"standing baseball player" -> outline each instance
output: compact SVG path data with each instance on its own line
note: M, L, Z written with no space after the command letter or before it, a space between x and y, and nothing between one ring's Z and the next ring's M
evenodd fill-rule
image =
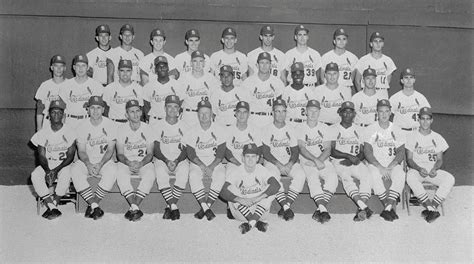
M116 147L118 161L117 166L117 184L122 194L130 205L130 209L125 213L125 218L131 221L139 221L144 213L139 209L139 205L150 191L155 181L155 170L152 162L154 151L154 142L155 136L150 126L140 120L142 113L141 107L138 100L132 99L125 104L126 116L129 121L119 126ZM141 180L136 192L132 187L130 179L132 175L139 176Z
M415 76L415 72L411 68L407 68L402 71L400 78L403 88L401 91L399 91L390 97L390 102L394 109L393 111L394 113L393 123L397 125L404 131L405 131L408 135L409 131L414 131L418 129L419 125L419 110L424 107L431 107L428 101L424 95L417 91L415 89L414 85L416 80Z
M70 165L74 158L75 152L75 135L73 129L63 124L63 117L66 106L62 100L52 100L49 109L50 125L44 127L33 135L31 141L38 149L38 158L40 166L36 167L31 174L31 179L34 188L43 203L46 205L47 209L42 216L50 220L61 216L61 212L57 208L58 201L66 192L69 187L71 178ZM57 184L55 190L55 194L50 194L50 188L57 179Z
M110 29L108 25L104 24L97 27L95 31L95 39L99 46L97 47L86 54L89 62L88 75L95 80L105 86L109 83L107 72L107 68L111 61L109 55L111 48L110 42L111 40L111 33Z
M273 42L275 38L274 28L270 25L266 25L261 28L259 38L261 42L261 46L253 50L247 54L248 61L249 67L249 77L258 71L257 60L259 54L263 52L267 52L271 55L272 59L271 68L271 74L276 77L280 78L286 84L286 80L282 74L285 67L285 54L281 51L273 46Z
M200 32L196 29L189 29L185 34L185 43L187 47L187 50L175 56L175 64L180 76L186 74L190 73L192 68L191 65L191 54L195 51L199 50L200 42ZM210 57L204 53L205 60L206 62L204 66L204 72L210 72Z
M359 91L364 88L361 86L362 74L365 69L370 68L375 69L377 75L376 88L377 92L381 94L384 99L388 99L388 89L390 88L390 84L391 78L393 73L397 68L392 59L384 54L383 53L384 42L384 38L379 32L375 32L370 35L369 45L371 49L370 53L360 58L356 65L355 85L358 92Z
M118 80L108 85L104 90L103 98L107 105L107 114L110 119L115 122L122 123L127 123L128 121L125 114L125 104L129 101L133 99L138 100L142 106L143 105L142 92L142 88L137 82L133 82L131 78L132 74L133 66L131 60L120 60L118 66Z
M285 101L278 99L273 104L273 123L265 127L263 138L263 156L265 160L265 167L269 169L272 174L280 181L280 175L292 178L287 195L284 194L283 184L276 195L276 199L282 208L278 211L278 216L288 221L294 219L294 213L290 207L302 190L305 182L305 174L301 166L298 162L299 155L299 151L296 133L293 127L286 125L286 111L287 107Z
M245 80L247 76L248 66L248 61L246 55L237 50L235 46L237 42L237 34L235 28L227 27L222 33L221 41L223 45L223 49L213 53L210 58L210 63L211 71L216 77L220 73L220 69L222 65L227 65L231 66L234 71L234 85L238 87Z
M311 197L315 201L317 208L312 218L317 221L323 223L329 221L331 217L327 209L327 205L335 192L338 184L338 178L334 167L329 160L331 152L331 132L326 124L319 122L320 103L315 99L307 101L306 112L307 118L306 123L302 124L297 127L297 132L298 144L301 156L300 162L307 179ZM321 180L325 180L322 188Z
M64 89L61 89L59 95L66 104L67 107L65 111L66 115L66 119L65 123L74 129L82 120L87 118L88 116L86 108L84 107L88 101L90 97L95 95L99 96L103 95L104 87L95 80L87 76L88 60L85 55L76 55L73 60L73 69L75 73L75 77L68 80L64 83Z
M36 105L36 131L40 131L43 125L48 126L50 124L46 122L49 120L48 112L49 114L48 108L51 101L58 100L60 92L63 88L66 80L64 74L66 67L66 62L63 56L59 55L54 55L50 61L50 69L52 73L52 78L48 80L43 82L37 90L35 95Z
M308 46L309 35L309 31L306 27L302 25L298 25L294 31L294 38L296 42L296 46L285 53L285 62L286 68L283 74L285 78L288 82L292 81L288 73L290 72L291 66L296 62L302 62L305 70L305 75L304 82L305 86L313 87L313 88L322 83L321 72L321 57L319 52L315 50Z
M339 66L335 63L330 63L326 65L325 71L325 75L326 83L323 84L315 88L314 92L316 95L315 99L319 101L321 105L320 118L319 117L320 122L327 123L325 124L329 125L335 124L340 122L340 117L337 112L339 108L343 102L351 100L351 93L348 89L344 89L338 82L339 76Z
M369 199L371 194L371 180L369 171L367 167L364 163L364 146L363 133L362 128L353 124L355 113L355 108L352 102L346 100L337 111L341 118L341 122L332 126L332 132L331 153L333 165L346 193L358 206L358 210L353 220L357 222L370 218L373 213L367 205ZM359 187L355 184L354 179L359 180Z
M102 217L104 214L103 210L98 206L100 202L112 188L115 183L116 179L117 166L112 157L114 153L117 136L117 125L109 119L102 116L105 109L105 103L101 97L97 96L93 96L89 98L88 107L88 111L90 118L83 120L77 128L77 146L79 159L71 166L72 178L75 188L88 204L85 214L85 217L96 220ZM94 193L91 187L87 180L87 176L101 178Z
M363 80L365 87L364 89L358 92L352 97L352 101L356 108L356 115L354 121L355 124L364 128L365 128L374 123L377 122L377 112L376 105L379 100L383 99L380 95L380 93L376 93L376 79L377 75L375 70L371 68L366 68L363 73Z
M354 87L353 82L355 74L355 68L358 58L351 52L346 49L346 46L348 42L348 35L343 28L339 28L334 32L333 37L333 42L334 48L326 53L322 57L322 68L325 68L327 64L332 62L336 63L339 67L339 76L338 83L345 89L349 89L352 95L357 92Z
M404 160L405 154L405 137L400 128L396 125L389 121L391 113L391 107L390 102L386 99L382 99L377 104L378 122L367 127L364 141L364 153L366 158L369 163L368 167L372 178L372 186L374 193L378 196L384 207L384 209L380 215L385 221L392 221L398 219L398 216L394 210L398 199L405 185L405 174L400 163ZM383 180L392 180L388 192L385 188Z
M155 60L157 56L163 56L167 59L168 63L169 71L169 75L174 79L179 78L179 73L176 68L173 57L164 51L164 47L166 43L166 36L164 31L160 29L154 29L150 34L150 43L152 47L152 52L144 57L139 64L140 69L140 73L142 80L142 84L145 85L149 82L150 79L156 79Z
M141 83L141 79L140 72L139 63L144 57L144 53L133 46L133 42L135 38L134 29L130 24L126 24L121 27L119 37L121 45L111 50L109 54L110 56L110 60L113 62L107 67L108 71L109 84L117 80L118 80L118 65L120 60L132 60L132 74L131 79L135 82Z
M182 121L179 120L181 101L179 97L175 95L168 95L165 99L165 109L166 115L165 119L156 121L152 127L153 131L157 137L155 141L154 153L155 159L154 164L158 187L164 198L167 204L163 215L163 219L167 219L176 220L180 218L180 213L177 204L185 188L188 181L189 171L189 163L186 159L186 152L184 140L185 133L189 131ZM174 173L176 180L173 187L170 186L170 173Z
M261 221L262 217L268 212L275 197L275 195L281 187L277 179L272 175L270 171L258 163L260 156L260 150L256 144L251 143L244 145L242 158L243 166L237 167L226 177L226 181L221 192L221 196L228 201L229 206L233 216L243 222L239 227L242 234L247 233L251 228L255 227L262 232L266 232L268 228L268 223Z
M440 169L443 164L443 154L449 147L444 138L439 134L431 130L431 125L433 121L433 114L431 108L427 107L422 107L419 113L419 120L420 126L418 130L411 133L407 140L406 148L407 150L407 162L410 169L407 174L407 182L414 194L421 202L426 209L421 212L426 221L430 223L436 220L440 215L436 208L446 199L454 184L455 180L452 174ZM434 196L433 199L429 199L427 194L421 182L428 182L436 185L439 187Z

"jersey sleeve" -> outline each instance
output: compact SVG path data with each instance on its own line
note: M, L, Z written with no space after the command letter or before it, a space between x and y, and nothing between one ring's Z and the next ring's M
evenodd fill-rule
M44 146L45 144L45 142L44 129L41 129L41 130L35 133L32 137L30 141L32 142L34 146L38 147L39 146Z
M433 142L436 146L438 152L445 152L449 147L448 143L446 141L441 135L437 134L436 133L436 138L432 140L435 142Z
M41 100L44 104L47 100L46 90L45 88L44 81L39 87L36 92L34 98L37 100Z
M109 140L117 140L118 135L118 131L116 123L110 120L109 119L107 126L107 131L109 134Z
M407 139L406 141L405 148L412 152L414 152L415 148L416 140L418 131L413 131L410 133L408 133Z
M68 127L64 133L65 138L69 145L69 147L73 145L75 142L77 136L74 129Z
M395 136L395 143L397 148L405 144L406 142L406 134L402 132L402 131L397 125L393 130L393 132Z
M297 139L297 135L295 130L292 128L288 130L288 133L290 137L290 147L294 147L298 145Z
M388 58L387 63L387 75L390 74L392 74L397 68L395 64L391 58L387 57Z

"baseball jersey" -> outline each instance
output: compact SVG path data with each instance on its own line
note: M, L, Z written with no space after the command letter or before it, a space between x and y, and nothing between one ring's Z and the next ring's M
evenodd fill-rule
M60 96L60 91L64 89L64 84L66 83L67 79L66 79L62 82L58 84L53 81L53 79L49 79L49 80L42 82L38 89L37 90L34 98L37 100L41 100L41 102L45 105L45 109L43 111L44 116L48 116L48 111L51 101L58 100Z
M226 136L224 128L219 125L215 123L211 123L213 124L207 130L203 130L199 125L193 129L193 133L187 133L185 140L186 144L195 149L196 155L204 164L209 165L214 161L217 149L218 146L226 142Z
M184 51L176 56L174 59L174 63L176 67L176 68L180 73L180 75L186 74L191 72L192 69L191 64L191 55L188 51ZM210 72L210 58L208 55L204 54L205 59L204 72Z
M206 73L202 76L197 78L190 73L185 75L180 78L179 82L181 86L180 89L180 93L182 93L182 98L180 98L184 100L182 107L189 109L196 109L198 103L202 100L207 100L211 101L212 93L220 87L220 83L212 74Z
M362 89L352 97L352 102L354 103L356 114L354 121L355 124L360 125L360 124L367 125L374 124L377 120L377 111L376 107L378 100L383 99L380 93L376 93L370 96L366 95Z
M333 136L331 136L331 129L327 125L323 123L319 123L313 128L309 127L307 123L303 123L296 127L297 135L298 140L304 141L306 149L312 154L316 157L319 157L324 150L323 142L330 141L332 140ZM301 155L300 155L303 162L308 160Z
M268 52L271 56L271 74L276 77L280 77L281 73L285 68L285 54L277 48L273 48L272 50ZM247 54L249 68L251 68L255 74L256 73L258 72L257 59L259 54L263 52L266 52L260 47L258 47Z
M414 91L413 95L408 96L403 93L403 89L391 96L389 101L392 106L392 110L394 114L393 122L397 125L402 128L414 128L419 127L419 110L423 107L431 107L426 97L417 91Z
M234 85L239 87L242 83L242 76L247 72L248 68L248 61L246 55L236 50L233 54L229 54L221 50L218 51L213 53L210 58L210 67L215 76L219 76L220 71L220 67L224 65L228 65L232 67L234 71Z
M78 143L86 145L86 152L90 162L93 164L99 163L101 161L107 150L109 141L117 140L117 126L113 121L106 117L102 117L102 121L99 125L95 126L91 123L90 119L86 119L81 121L80 125L78 125L76 129L77 141Z
M334 52L334 50L330 50L322 56L322 60L321 69L325 69L326 65L332 62L336 63L339 68L339 73L338 84L346 87L353 86L352 77L353 72L355 69L356 63L358 62L358 58L351 52L346 50L343 54L339 55Z
M439 134L433 131L427 135L423 135L418 131L414 131L407 137L406 148L412 152L413 152L413 161L419 166L429 171L432 169L437 160L437 153L446 151L449 147L447 143L443 137Z
M174 79L170 78L168 82L164 84L160 83L157 79L151 79L143 88L143 100L150 102L151 108L148 114L152 117L165 118L166 115L164 107L165 105L165 100L168 95L176 95L183 99L182 92L180 88L180 84Z
M284 164L288 162L291 155L291 147L296 147L298 143L297 142L297 138L295 130L291 126L287 125L281 128L277 128L273 123L265 127L267 128L263 133L262 142L266 145L270 147L270 151L273 156L279 161Z
M224 126L230 125L235 123L235 107L239 101L247 101L246 95L243 90L239 88L235 88L230 91L226 92L221 88L216 88L212 94L211 99L211 104L217 107L213 111L216 116L215 121L221 125Z
M389 89L389 82L388 84L387 76L393 73L397 68L392 59L389 57L383 54L381 58L377 59L374 58L371 53L370 53L360 58L356 65L357 70L362 74L364 70L370 67L375 70L377 75L376 80L376 88ZM361 82L361 87L365 86L362 80Z
M68 114L80 116L81 115L87 115L87 111L84 106L88 101L91 96L102 96L104 91L104 87L94 79L88 77L84 83L79 83L73 78L68 80L64 83L64 87L60 91L59 95L66 104L65 114Z
M343 102L350 101L352 97L351 93L348 89L344 89L340 84L336 89L330 89L324 84L315 88L314 92L315 94L315 99L320 102L321 106L319 121L334 124L340 122L340 117L337 111Z
M265 192L268 187L268 182L269 178L273 177L268 169L259 164L257 164L253 172L248 172L244 166L240 166L230 172L226 177L226 182L230 183L234 190L238 190L239 194L235 193L238 197L245 198L251 198L256 197L260 195Z
M109 107L109 112L108 116L112 119L126 119L125 115L126 111L125 106L126 102L135 99L139 101L141 106L143 105L142 92L142 88L137 82L133 82L125 87L123 87L121 83L116 81L105 87L103 96L103 100L106 102Z
M63 125L61 129L57 131L53 131L50 126L44 126L42 129L35 133L31 139L31 142L36 146L43 146L46 150L46 158L48 163L48 167L51 169L55 168L65 160L67 156L67 151L70 146L74 143L75 139L75 134L73 130L67 125Z
M285 52L285 59L286 71L289 73L287 78L288 78L289 83L292 83L291 72L290 68L295 62L299 62L303 63L304 67L305 76L303 82L307 86L311 87L315 87L315 85L318 81L317 71L321 68L322 64L320 53L313 49L308 47L305 52L301 53L295 47Z
M302 119L302 120L306 118L306 106L307 102L311 99L315 99L315 94L311 87L305 86L304 85L302 89L298 90L293 89L290 84L284 88L282 95L282 99L286 102L287 106L287 118L293 118Z
M159 120L152 126L153 132L156 136L155 140L160 142L160 149L163 154L167 159L171 160L175 160L179 156L185 145L184 138L185 133L189 132L188 127L182 122L178 122L173 125L169 124L164 118L163 120Z
M250 109L252 109L252 112L265 112L269 113L272 112L272 106L273 102L277 97L282 95L284 86L280 79L270 74L270 78L264 81L259 78L257 74L255 74L246 79L243 83L241 88L238 88L244 90L249 101Z
M141 161L147 154L147 145L154 141L155 137L151 128L148 124L142 122L139 128L135 131L132 130L129 122L120 124L118 128L117 143L124 144L124 154L127 159L133 161Z
M359 146L364 144L363 133L362 128L354 125L352 125L348 128L344 128L340 123L338 123L330 127L331 140L335 142L335 149L343 153L349 154L357 157L361 150ZM344 159L337 159L333 158L334 160L339 161Z
M159 55L156 55L152 52L141 59L139 63L139 68L148 74L150 80L151 79L157 79L157 76L155 70L155 66L154 62L155 58ZM167 53L166 52L160 55L166 57L168 65L169 70L171 70L177 68L175 65L175 61L173 57Z
M391 122L388 128L386 129L381 128L378 122L371 125L366 129L365 134L364 141L368 143L372 146L373 150L373 155L382 166L386 167L392 162L396 155L395 150L402 145L405 144L405 137L400 128L396 125Z
M254 126L248 125L245 130L241 130L234 125L226 129L226 134L228 137L226 143L227 149L231 151L232 155L239 161L242 156L242 152L244 146L251 143L255 143L257 146L261 146L262 144L261 132Z
M102 84L107 84L107 60L112 49L110 49L106 51L97 47L96 48L87 53L86 55L88 59L89 64L88 66L93 69L93 79Z
M109 54L110 58L114 65L114 80L116 81L119 79L118 74L118 65L120 60L132 60L132 75L131 77L132 81L140 82L141 80L140 72L139 63L144 57L144 53L136 48L132 47L132 49L128 51L125 50L120 46L110 50Z

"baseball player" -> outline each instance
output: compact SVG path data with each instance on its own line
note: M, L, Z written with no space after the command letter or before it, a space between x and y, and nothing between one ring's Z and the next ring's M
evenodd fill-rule
M191 63L191 56L192 52L199 50L200 42L200 32L196 29L189 29L185 34L185 43L187 47L187 50L175 56L175 64L180 76L184 74L188 74L192 70ZM210 57L204 53L205 61L207 62L204 66L204 72L210 72Z
M246 79L242 85L242 88L245 92L252 110L251 115L251 122L259 126L264 127L273 121L271 117L272 108L272 104L275 99L280 98L283 92L284 86L280 79L271 74L271 55L266 52L261 52L257 60L258 72Z
M105 109L105 103L101 97L97 96L93 96L89 98L88 107L88 111L90 118L83 120L77 128L77 146L79 159L71 166L72 178L75 188L88 204L85 214L85 217L96 220L102 217L104 214L103 210L98 206L100 202L112 188L115 183L116 179L117 166L112 157L114 153L117 136L117 125L109 119L102 116ZM100 181L94 193L87 180L87 177L99 177Z
M252 143L244 145L242 158L243 166L238 167L227 176L221 194L222 197L227 200L233 216L243 222L239 227L242 234L247 233L251 228L255 227L262 232L266 232L268 228L268 223L261 221L262 217L268 212L275 197L275 195L281 187L277 179L272 175L270 171L258 163L260 156L260 148L255 144Z
M138 100L141 106L143 105L142 92L142 88L137 82L133 82L131 78L133 69L132 60L120 60L118 66L118 74L119 78L114 82L105 87L104 91L103 98L107 105L107 112L108 116L112 121L120 123L127 123L128 121L125 114L125 104L129 101L133 99Z
M66 106L62 100L52 100L49 109L50 125L44 127L33 135L31 141L38 149L38 158L40 166L36 167L31 174L31 179L35 190L42 202L46 205L47 209L42 216L50 220L54 219L62 215L57 206L58 202L62 196L64 196L69 187L71 176L70 165L74 158L75 152L75 135L73 130L62 122L64 113ZM52 187L55 180L57 180L57 185L55 189L55 194L51 195L49 188Z
M320 103L314 99L307 102L306 109L307 121L297 127L297 132L298 144L301 156L300 162L305 173L310 191L310 195L317 205L317 209L313 215L313 219L319 222L324 223L331 219L326 207L336 190L338 183L337 175L333 165L329 162L329 157L331 153L331 138L329 127L325 124L318 121L320 109ZM321 188L321 180L324 180L324 184Z
M95 80L105 86L109 83L107 72L107 68L111 61L109 55L111 48L110 42L111 40L111 33L110 29L108 25L104 24L97 27L95 31L95 39L99 46L97 47L86 54L89 62L88 75Z
M165 209L163 219L167 219L176 220L180 218L180 213L177 204L185 188L188 181L189 171L189 163L186 159L186 152L184 140L184 136L189 130L179 118L181 101L179 97L175 95L168 95L165 99L165 109L166 115L165 119L156 121L152 127L154 133L158 136L155 140L154 155L156 158L154 162L156 178L159 189L168 205ZM173 187L170 186L170 173L175 173L176 180Z
M58 100L60 91L63 89L66 80L64 74L66 67L66 62L63 56L59 55L54 55L50 61L50 69L52 73L52 77L46 81L42 82L40 86L37 90L35 95L36 105L36 131L40 131L43 125L50 126L47 122L48 118L49 120L48 112L49 114L48 107L51 101Z
M199 211L193 216L198 219L202 219L205 215L209 222L216 217L211 207L218 197L223 185L225 181L225 166L221 163L225 155L226 149L226 136L223 128L212 121L212 107L209 101L203 100L198 103L197 107L199 123L195 128L193 133L188 133L185 140L188 159L190 160L189 179L191 190L201 207ZM206 194L203 183L204 177L213 179L206 199Z
M426 221L430 223L436 220L440 215L437 208L446 198L453 186L455 181L454 177L450 173L440 169L443 164L443 154L449 147L444 138L439 134L431 130L431 125L433 121L433 116L431 108L427 107L422 107L419 113L419 120L420 126L418 130L411 133L407 140L406 146L407 152L407 162L410 169L407 174L407 182L415 195L421 202L426 209L421 212ZM439 187L431 201L421 183L426 181L436 185Z
M246 55L237 50L236 49L235 45L237 42L237 34L234 28L228 27L222 33L221 41L223 45L223 49L213 53L210 58L210 63L211 73L212 71L216 77L220 72L220 67L223 65L228 65L232 67L234 71L234 85L238 87L242 84L242 81L246 79L247 75L248 67L248 63Z
M346 49L346 46L348 42L348 35L343 28L339 28L334 32L333 37L333 42L334 48L326 53L322 57L322 68L325 68L327 64L333 62L339 65L339 76L338 83L345 89L349 89L352 95L356 92L353 82L355 73L355 66L359 59L351 52Z
M346 193L358 206L358 210L353 220L357 222L370 218L373 213L367 205L371 192L371 180L368 168L364 163L364 147L363 134L360 127L354 125L353 122L355 114L355 108L352 102L346 100L337 111L341 118L341 122L331 127L332 131L331 153L333 165ZM355 184L354 179L359 180L359 187Z
M198 122L196 113L197 111L196 106L200 101L205 100L210 101L213 92L220 86L219 82L212 74L205 72L204 68L205 62L205 55L200 51L194 51L191 56L191 64L192 68L191 73L185 75L180 78L180 82L181 86L179 90L182 94L182 98L184 101L182 106L183 108L182 120L189 126L196 125Z
M157 56L163 56L167 59L169 70L169 75L174 79L179 78L179 73L176 68L173 57L164 51L164 47L166 43L166 36L164 31L160 29L154 29L150 34L150 41L152 48L152 52L144 57L139 63L140 70L140 74L142 79L142 84L146 85L150 79L156 79L156 75L155 64L154 62Z
M405 175L401 163L405 156L405 137L398 126L389 121L391 113L391 107L390 102L386 99L382 99L377 104L378 122L367 127L364 142L364 155L369 163L368 167L372 178L372 186L374 193L378 196L384 207L384 209L380 215L385 221L392 221L398 219L398 216L394 210L398 199L404 187L405 181ZM383 180L392 180L388 192L385 188Z
M88 117L87 111L84 106L88 101L90 97L96 95L101 96L104 90L103 86L95 80L87 76L88 60L85 55L76 55L73 60L73 69L75 73L75 77L68 80L64 83L64 89L61 89L59 93L61 99L65 102L67 107L65 111L66 115L66 119L65 123L73 128L77 127L80 122Z
M351 93L348 89L344 89L338 82L339 74L339 66L335 63L330 63L326 65L325 71L325 75L326 83L323 84L315 88L314 92L316 95L315 99L319 101L321 105L320 118L319 117L320 122L327 123L325 124L329 125L335 124L340 122L340 117L337 112L337 111L343 102L351 100Z
M152 162L154 151L154 142L155 136L150 126L140 121L142 114L141 107L138 100L132 99L125 104L126 116L129 121L119 126L116 147L118 161L117 166L117 184L122 194L130 205L130 209L125 213L125 218L131 221L139 221L144 213L139 209L139 205L150 191L155 180L155 170ZM140 184L135 192L130 181L132 174L141 177Z
M285 56L283 52L273 46L273 42L275 38L274 28L270 25L266 25L261 28L259 38L261 42L261 46L253 50L247 54L248 61L249 67L249 77L258 71L257 60L259 54L263 52L267 52L271 55L272 59L271 68L271 74L276 77L281 78L284 83L286 83L285 77L283 77L282 73L285 67Z
M377 76L376 84L376 88L377 92L381 94L384 99L388 99L388 90L390 87L390 83L392 74L397 68L392 59L384 54L383 53L384 42L384 38L379 32L375 32L370 35L369 45L371 48L371 52L368 54L360 58L356 65L355 86L358 92L359 91L364 88L361 86L362 74L365 69L369 68L375 69Z
M363 73L363 80L365 87L364 89L358 92L352 97L352 101L356 108L356 115L354 121L355 124L364 128L376 122L377 122L377 116L376 105L379 100L383 99L380 95L380 93L376 93L376 87L375 89L377 75L375 70L371 68L366 68Z
M144 57L144 53L140 50L132 46L135 38L134 29L130 24L126 24L121 27L119 37L121 45L111 50L109 54L111 62L107 68L108 75L109 81L108 83L112 83L113 81L118 80L118 64L120 60L132 60L132 75L131 79L135 82L141 83L141 79L140 72L139 63Z
M415 72L410 68L405 68L401 73L400 77L403 89L399 91L390 97L390 102L394 109L393 111L394 113L393 123L397 125L404 131L413 131L418 129L419 125L419 118L418 114L420 109L423 107L431 107L428 101L424 95L417 91L415 89L414 85L416 80L415 76ZM406 132L407 134L410 132Z
M296 46L285 53L285 62L286 68L283 74L285 78L288 82L292 81L288 73L295 62L299 62L303 63L305 71L305 75L304 82L305 86L313 87L313 88L322 83L321 72L321 57L319 52L315 50L308 46L309 35L309 31L306 27L302 25L298 25L294 31L294 38L296 42Z
M298 162L299 152L296 133L293 127L286 125L286 111L287 107L285 101L278 99L273 104L273 123L266 127L263 136L263 156L265 160L265 165L275 177L279 180L281 175L285 177L291 177L292 179L287 195L284 194L283 184L276 195L276 199L282 208L278 211L278 216L288 221L294 219L294 213L290 207L302 190L305 182L305 174L301 166Z

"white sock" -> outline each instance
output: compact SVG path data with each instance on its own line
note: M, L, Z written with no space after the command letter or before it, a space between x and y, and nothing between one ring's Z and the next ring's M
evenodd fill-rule
M427 206L427 209L430 211L436 211L434 207L432 206Z
M94 209L100 206L96 203L94 202L91 204L91 208Z
M202 205L201 206L204 211L208 210L209 208L208 204L204 202L200 204Z
M131 205L130 209L133 210L139 210L139 207L135 204L131 204Z
M49 203L47 204L49 209L52 210L53 209L57 209L56 205L53 203Z
M385 209L386 211L390 211L392 209L392 205L390 204L388 205L387 205Z
M322 212L327 212L327 209L324 205L320 204L318 206L319 211Z
M284 205L283 206L283 210L285 211L289 209L290 207L288 203Z
M177 205L173 203L174 204L171 204L170 208L171 206L171 210L175 210L178 209Z
M250 220L249 223L250 226L253 227L255 226L256 222L256 220Z
M365 208L367 208L367 206L363 201L359 200L358 199L357 204L363 211Z

